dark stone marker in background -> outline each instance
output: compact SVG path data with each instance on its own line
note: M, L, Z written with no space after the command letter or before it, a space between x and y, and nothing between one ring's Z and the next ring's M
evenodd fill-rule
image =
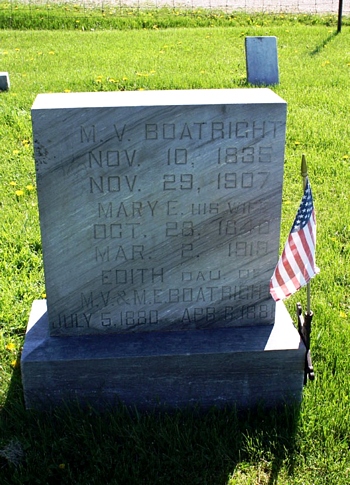
M245 40L247 79L248 83L255 85L274 85L279 83L278 57L277 52L277 39L273 36L265 36L261 37L246 37Z
M5 91L10 89L10 83L9 74L6 72L0 72L0 91Z

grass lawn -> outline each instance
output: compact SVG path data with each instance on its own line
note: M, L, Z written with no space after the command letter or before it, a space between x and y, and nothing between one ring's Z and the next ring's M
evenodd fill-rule
M94 29L34 30L35 22L21 30L0 30L0 71L10 72L11 90L0 93L0 286L0 484L61 484L98 485L102 484L295 485L348 485L350 481L350 280L349 276L350 250L350 129L348 113L350 102L350 28L344 22L341 34L336 35L336 21L305 18L250 17L242 15L222 26L172 28L170 15L167 26L144 29L114 30ZM312 353L317 379L306 387L301 408L276 411L238 413L234 411L178 412L173 415L137 414L119 408L102 415L77 409L64 409L48 414L24 411L20 376L19 359L31 303L45 294L35 183L30 108L37 94L45 92L156 89L233 88L246 86L244 39L246 35L275 35L278 39L280 82L273 90L288 102L287 134L281 241L282 247L292 224L302 195L301 156L306 155L317 214L317 262L322 271L311 283L313 312ZM305 304L305 290L286 301L291 314L298 300Z

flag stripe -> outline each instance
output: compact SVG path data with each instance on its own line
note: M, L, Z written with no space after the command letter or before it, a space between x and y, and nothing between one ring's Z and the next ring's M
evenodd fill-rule
M312 228L310 227L311 225L309 221L304 231L300 231L298 234L300 238L302 245L303 248L305 252L305 259L306 261L306 257L311 265L313 260L312 254L314 250L314 244L312 239L310 236Z
M305 236L305 232L299 233L296 237L297 241L294 241L295 245L293 249L293 256L295 253L295 260L300 272L304 275L308 273L307 269L310 264L310 261L308 255L309 251L306 243Z
M303 197L298 212L284 248L270 281L270 292L272 296L276 301L286 298L308 283L312 277L316 275L319 271L315 262L316 234L316 219L313 204L310 183L307 181Z

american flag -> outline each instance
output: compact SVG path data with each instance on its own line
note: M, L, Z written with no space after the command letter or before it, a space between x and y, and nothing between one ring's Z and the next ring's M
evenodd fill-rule
M271 295L275 301L281 300L287 298L309 282L312 277L319 273L319 269L316 265L315 258L316 234L316 221L311 189L308 179L307 180L305 190L298 212L282 253L270 282L270 291Z

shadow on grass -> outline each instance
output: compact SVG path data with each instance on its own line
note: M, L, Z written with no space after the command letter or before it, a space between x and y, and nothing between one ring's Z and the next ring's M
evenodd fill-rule
M245 466L260 468L264 466L266 479L258 484L276 485L282 465L285 473L292 473L297 449L296 437L300 408L288 406L273 410L257 409L243 412L230 408L203 411L199 408L173 412L162 412L140 413L120 405L101 414L91 408L83 410L77 406L71 406L44 413L25 410L19 369L15 370L12 379L6 402L0 414L0 473L2 477L2 485L30 484L57 485L144 484L219 485L248 483L240 479Z
M317 55L331 42L339 33L338 31L334 31L325 39L319 44L310 52L310 56L314 56Z

